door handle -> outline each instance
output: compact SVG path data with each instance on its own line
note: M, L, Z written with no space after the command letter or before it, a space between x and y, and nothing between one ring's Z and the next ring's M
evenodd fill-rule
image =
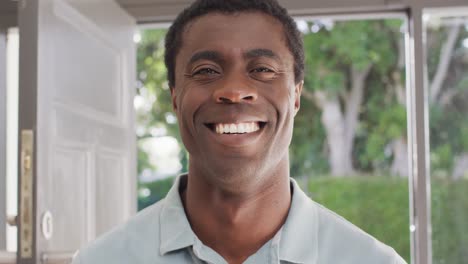
M17 216L15 215L10 215L8 216L7 217L7 223L8 225L13 227L16 226L17 226Z
M45 252L41 254L41 263L44 264L67 264L71 263L75 254L75 252Z

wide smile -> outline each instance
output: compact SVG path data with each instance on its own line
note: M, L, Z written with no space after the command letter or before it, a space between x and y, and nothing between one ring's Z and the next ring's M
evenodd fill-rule
M247 121L243 122L237 121L226 121L224 122L204 123L204 127L209 131L208 135L210 142L214 143L215 142L222 145L224 147L232 148L247 147L254 147L257 141L261 138L266 127L268 123L259 121Z
M215 133L221 135L226 134L230 135L249 134L254 133L262 129L266 124L266 122L262 122L258 121L256 122L250 122L228 123L206 123L205 126Z

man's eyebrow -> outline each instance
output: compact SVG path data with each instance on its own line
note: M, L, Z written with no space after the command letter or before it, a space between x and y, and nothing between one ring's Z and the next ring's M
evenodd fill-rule
M267 49L253 49L248 51L247 51L244 56L245 58L252 59L250 58L266 57L271 58L279 61L280 59L278 55L271 50Z
M189 59L189 64L191 64L197 61L202 60L208 60L213 61L217 63L221 64L224 60L219 52L207 50L205 51L203 51L197 52L191 56L190 61Z

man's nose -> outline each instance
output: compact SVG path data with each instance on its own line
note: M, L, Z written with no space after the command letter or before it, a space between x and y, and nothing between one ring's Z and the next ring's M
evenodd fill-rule
M258 96L256 88L252 87L244 82L238 81L232 81L226 80L226 82L223 86L216 89L213 95L213 99L218 103L233 103L252 102L256 101Z

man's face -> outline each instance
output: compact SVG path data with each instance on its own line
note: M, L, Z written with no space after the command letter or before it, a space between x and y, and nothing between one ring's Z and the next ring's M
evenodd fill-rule
M176 73L175 86L172 90L173 106L179 120L180 132L184 143L190 154L191 164L216 177L229 177L224 180L237 181L231 177L251 177L274 171L279 164L287 163L289 145L291 140L294 116L298 109L302 83L295 84L293 67L294 63L292 54L287 47L282 25L274 18L258 12L250 12L228 15L215 13L202 16L186 26L183 36L182 46L176 58Z

